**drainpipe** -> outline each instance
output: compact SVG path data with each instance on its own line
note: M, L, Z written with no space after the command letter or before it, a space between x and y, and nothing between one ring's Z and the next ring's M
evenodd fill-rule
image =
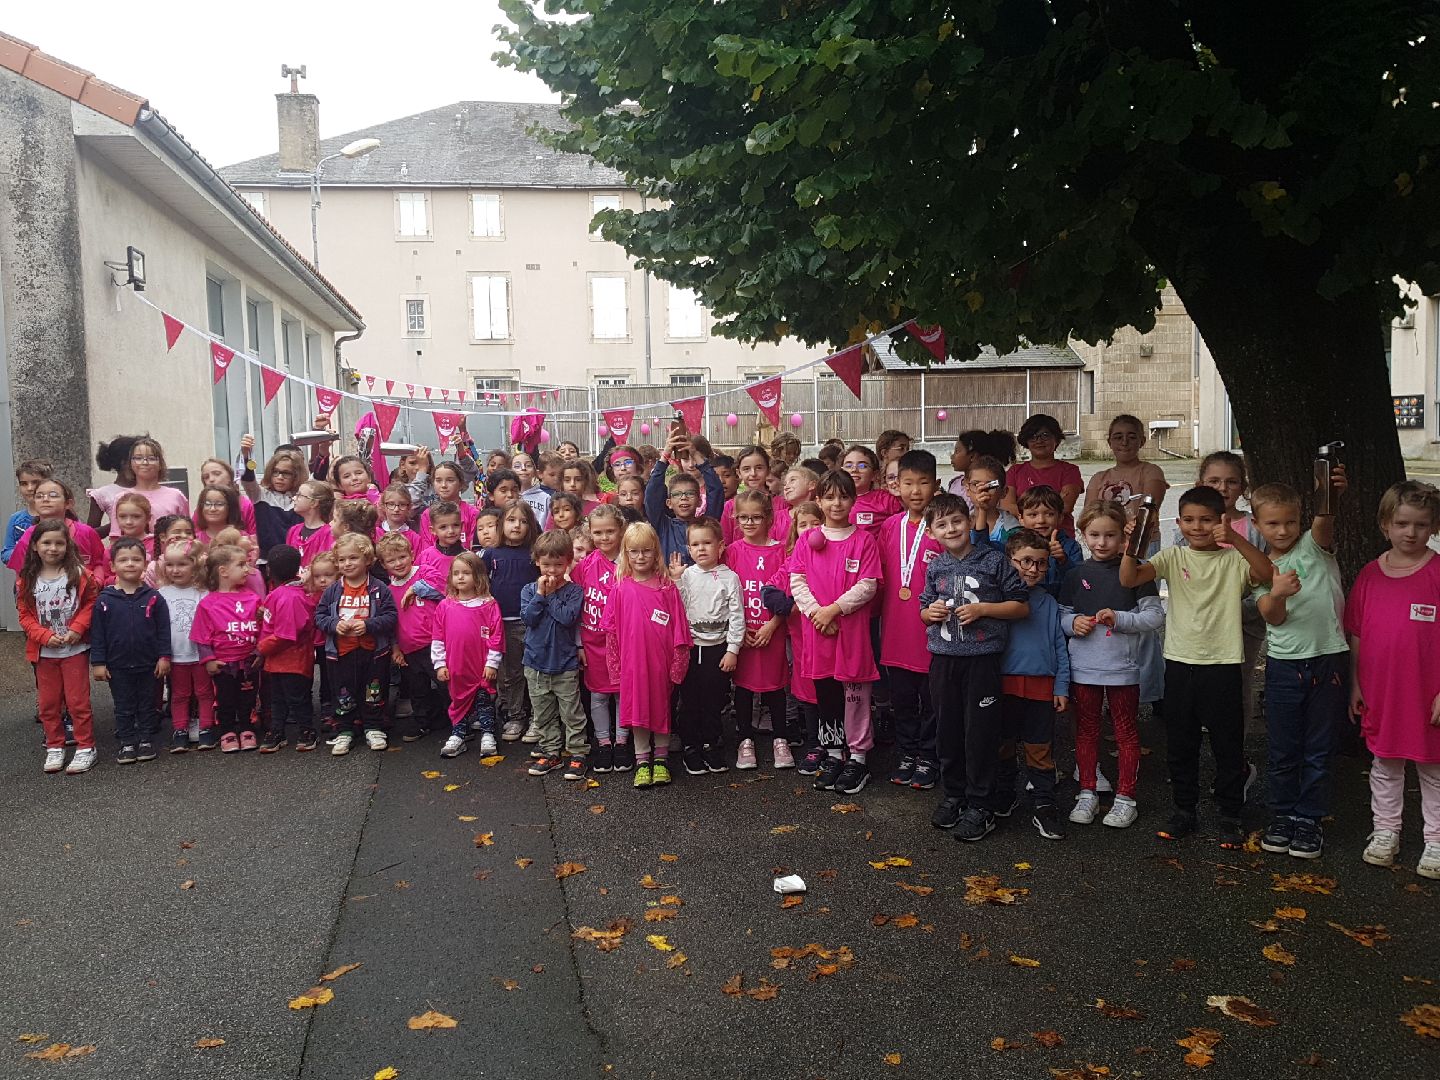
M343 345L361 337L363 333L363 328L352 333L340 335L334 339L333 347L335 370L336 386L343 391L348 391L344 365L341 354Z

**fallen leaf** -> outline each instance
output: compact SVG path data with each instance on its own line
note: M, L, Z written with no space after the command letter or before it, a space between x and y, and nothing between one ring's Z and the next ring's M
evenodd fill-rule
M1194 970L1196 966L1195 961L1185 958L1173 958L1170 967L1173 972L1181 972Z
M677 951L670 956L666 962L667 969L674 969L683 966L688 960L687 956L682 952Z
M1340 932L1363 946L1373 948L1377 941L1390 940L1391 936L1383 925L1363 926L1351 929L1332 921L1326 921L1328 926Z
M398 890L406 890L412 887L409 881L401 879L403 880L397 880L394 884L394 888Z
M1298 907L1280 907L1275 910L1274 914L1276 918L1295 921L1304 921L1307 917L1307 913L1306 909Z
M1421 1003L1399 1017L1402 1023L1409 1027L1419 1036L1440 1040L1440 1005L1429 1003Z
M1213 995L1206 998L1206 1005L1211 1008L1215 1008L1228 1017L1259 1027L1276 1026L1279 1019L1270 1011L1259 1006L1248 998L1240 995Z
M58 1061L63 1060L71 1048L69 1043L54 1043L44 1049L27 1053L25 1058L41 1061Z
M520 857L514 860L516 866L522 870L527 868L532 865L534 860L529 858Z
M474 846L479 847L484 847L493 846L494 842L493 837L493 832L478 833L473 837Z
M361 967L362 963L350 963L342 966L330 972L320 975L320 982L328 982L333 981L348 973Z
M831 811L842 814L847 814L862 811L862 807L858 804L854 803L838 803L831 806Z
M554 872L555 879L564 879L574 875L586 872L588 868L585 864L577 862L567 861L555 867Z
M911 928L919 924L919 918L913 913L905 913L894 917L891 921L891 925L900 928Z
M452 783L444 786L443 790L448 793L453 792L460 789L461 785Z
M1188 1051L1182 1060L1188 1066L1195 1068L1205 1068L1212 1064L1214 1059L1214 1049L1223 1039L1222 1034L1216 1030L1201 1028L1190 1028L1190 1037L1176 1040L1176 1044Z
M399 1076L399 1072L394 1066L388 1066L376 1071L373 1075L373 1080L395 1080Z
M492 768L505 760L504 755L496 754L484 756L479 759L481 765L488 768Z
M429 1010L422 1014L408 1019L407 1025L410 1030L452 1029L458 1026L458 1021L447 1015L434 1010Z
M1291 891L1323 895L1331 895L1336 886L1335 879L1316 875L1302 874L1281 875L1272 873L1273 884L1272 891L1281 892Z
M1293 966L1297 961L1295 955L1289 952L1277 942L1266 946L1262 950L1262 954L1270 961L1286 966Z
M917 885L901 882L896 882L897 887L919 896L930 896L934 891L934 887L923 885Z
M502 989L508 992L520 989L520 984L516 981L512 979L506 979L501 981Z
M668 905L678 907L683 906L683 899L677 894L668 894L661 897L659 901L660 905Z
M225 1044L225 1040L217 1038L201 1038L196 1040L192 1045L196 1048L205 1049L216 1048Z
M609 939L596 942L596 947L598 951L605 952L613 951L621 947L622 942L618 939Z
M18 1042L26 1044L36 1044L44 1041L50 1036L46 1033L23 1033L16 1038Z
M790 894L783 897L780 905L781 909L789 909L803 905L804 898L804 894Z
M1102 1015L1112 1019L1144 1019L1144 1014L1132 1008L1107 1002L1103 999L1097 999L1094 1006Z
M436 770L426 770L421 773L423 778L431 780L441 777L442 773Z
M587 778L584 783L584 790L591 790L596 789L601 786L600 782L592 778Z
M678 861L679 855L663 853L659 855L660 861L670 863Z
M1010 1041L1002 1036L997 1036L991 1040L990 1045L991 1049L997 1051L1013 1050L1022 1048L1024 1044L1018 1041Z
M1296 1060L1295 1064L1315 1068L1323 1067L1326 1063L1324 1058L1317 1052L1312 1052L1303 1058Z
M1401 979L1406 983L1417 984L1429 986L1434 985L1434 980L1424 977L1404 975Z
M1001 886L998 876L989 875L965 876L966 889L965 902L972 904L993 904L1010 905L1019 902L1020 898L1028 894L1028 888L1010 887Z
M590 813L594 815L602 815L605 811L605 806L596 804L589 807Z
M1013 864L1013 868L1019 871L1028 871L1032 869L1032 865L1027 862L1020 862Z
M959 936L959 944L962 950L967 951L973 947L974 941L972 935L967 932L962 932Z
M477 817L472 815L459 815L457 819L461 822L468 823L472 823L477 820Z
M1032 1033L1033 1039L1041 1046L1047 1049L1052 1049L1060 1046L1064 1044L1064 1039L1060 1034L1052 1030L1046 1030Z
M1282 929L1280 924L1275 918L1270 918L1263 921L1257 921L1251 920L1250 924L1259 930L1264 933L1277 933Z
M779 835L792 833L798 830L799 826L796 824L783 824L772 827L770 831L770 835Z
M334 998L334 991L327 987L317 987L311 988L288 1002L288 1007L293 1010L301 1010L314 1007L328 1003Z
M641 887L650 890L659 889L663 887L661 883L655 880L651 874L647 873L642 878L639 883Z
M586 926L577 927L571 936L577 940L594 941L600 944L607 942L614 942L617 948L620 940L631 928L630 919L622 918L612 922L607 929L601 930Z
M761 977L759 986L746 990L745 995L755 1000L770 1000L778 996L779 990L778 986Z
M911 860L907 858L896 856L890 856L880 861L870 861L869 865L878 870L885 870L891 868L898 868L909 867L913 865Z
M810 981L814 981L821 977L829 977L837 974L840 969L840 965L835 963L817 963L813 969L809 977Z
M668 942L667 938L664 935L652 934L646 936L646 942L658 951L667 952L674 951L675 947Z
M645 914L644 918L646 922L658 922L675 918L678 914L678 909L663 906L649 909Z
M1011 954L1008 961L1011 965L1020 967L1031 968L1037 968L1041 966L1039 961L1034 959Z
M883 1060L886 1065L891 1066L899 1066L902 1062L902 1054L895 1052L891 1052L884 1055Z
M1248 853L1257 854L1263 850L1260 842L1263 830L1257 829L1248 834L1247 838L1242 846L1242 850Z
M180 884L179 888L182 890L189 890L194 888L196 882L192 879L187 879Z
M73 1046L65 1053L64 1058L69 1059L87 1056L93 1054L97 1051L98 1047L94 1045L83 1045L79 1046Z

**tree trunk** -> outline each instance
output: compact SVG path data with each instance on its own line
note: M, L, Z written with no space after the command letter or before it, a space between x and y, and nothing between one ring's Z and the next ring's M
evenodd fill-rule
M1247 460L1251 485L1281 481L1297 489L1305 499L1306 519L1313 504L1313 460L1319 445L1339 439L1346 443L1338 458L1345 464L1351 485L1337 516L1337 551L1347 587L1359 569L1386 546L1374 516L1383 490L1406 476L1393 416L1389 376L1384 359L1379 291L1349 293L1336 302L1323 299L1315 288L1314 267L1324 261L1313 251L1303 263L1261 241L1249 250L1231 247L1224 260L1174 284L1213 356L1228 393Z

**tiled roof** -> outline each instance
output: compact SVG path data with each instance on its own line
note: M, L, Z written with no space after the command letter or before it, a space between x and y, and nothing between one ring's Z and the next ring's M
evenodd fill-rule
M875 351L885 371L916 372L922 371L939 372L990 369L1029 368L1082 368L1085 362L1070 345L1027 345L1001 356L992 347L984 346L975 360L932 362L928 368L908 364L894 353L887 338L882 337L875 341Z
M127 126L133 125L146 103L145 99L100 80L91 73L42 52L36 46L0 32L0 66L59 93Z
M337 153L342 146L361 138L379 138L381 145L375 151L355 159L338 158L325 164L325 186L349 184L387 186L449 185L479 187L614 188L627 186L622 174L584 155L555 152L527 132L535 124L554 129L565 127L559 105L472 101L460 102L325 139L319 148L322 156ZM309 178L280 172L277 153L222 168L221 173L231 184L286 185L307 185Z

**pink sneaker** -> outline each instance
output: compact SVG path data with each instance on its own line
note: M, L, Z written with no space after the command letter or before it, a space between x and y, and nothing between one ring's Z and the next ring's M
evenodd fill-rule
M257 749L258 745L257 737L253 731L247 729L239 734L239 746L242 751L253 751Z
M783 738L778 738L773 741L773 768L778 769L791 769L795 767L795 762L787 740Z
M233 753L240 750L240 741L237 735L232 732L227 732L222 735L220 741L220 747L223 753Z
M753 740L748 738L741 741L738 748L735 766L737 770L756 769L758 764Z

